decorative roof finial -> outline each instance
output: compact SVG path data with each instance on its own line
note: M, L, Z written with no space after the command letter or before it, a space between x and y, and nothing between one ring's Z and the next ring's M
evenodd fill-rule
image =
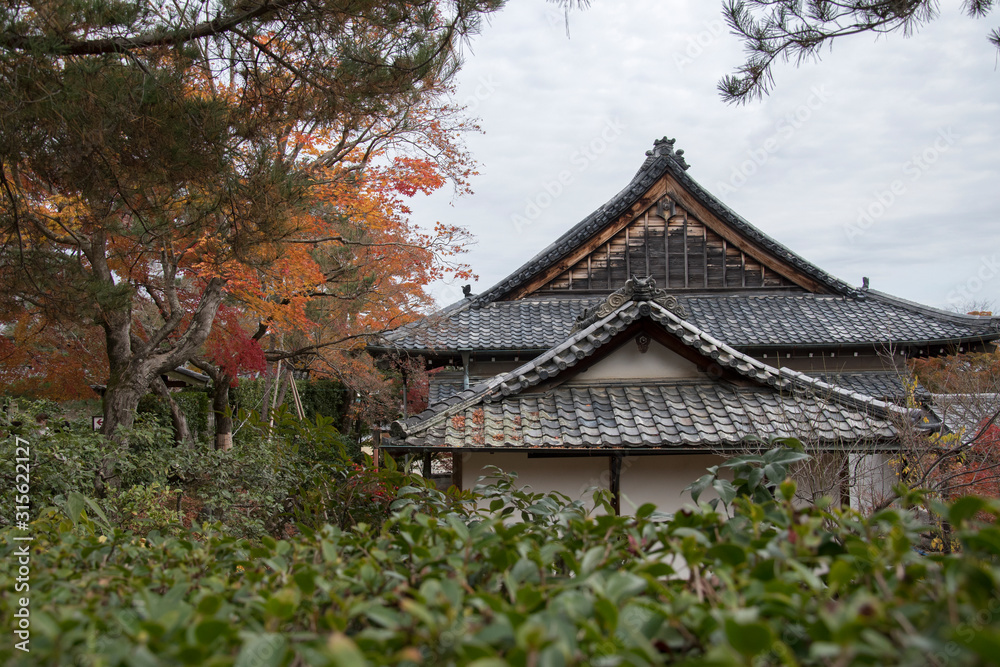
M669 294L664 290L656 287L655 279L651 277L642 277L632 276L623 287L610 294L603 302L592 308L583 311L572 328L571 333L581 330L613 312L629 301L635 302L652 301L672 312L680 318L685 318L689 315L684 307L675 296Z
M652 157L666 157L670 159L683 169L687 170L689 166L684 157L684 150L675 150L674 146L677 140L664 137L662 139L654 140L654 147L652 151L647 151L646 155Z

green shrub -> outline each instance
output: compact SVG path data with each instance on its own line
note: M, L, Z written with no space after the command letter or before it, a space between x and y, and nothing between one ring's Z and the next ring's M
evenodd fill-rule
M154 527L164 530L174 522L158 514L158 504L170 505L165 498L157 500L147 495L154 488L175 490L174 511L182 511L185 520L220 522L222 530L237 536L259 538L268 535L282 535L293 527L295 517L320 516L329 513L320 503L342 502L346 496L335 491L314 492L312 486L346 482L347 455L340 435L329 419L319 416L314 423L300 421L285 410L279 410L272 430L253 414L245 420L245 438L228 452L220 452L203 442L192 448L174 446L170 428L148 413L139 416L132 429L121 429L113 441L92 430L87 420L41 431L30 415L15 413L17 427L0 419L8 434L27 438L31 448L31 496L35 501L65 498L73 492L94 496L94 480L103 462L109 458L115 461L116 484L109 485L103 498L96 500L116 526L144 532ZM15 469L10 466L0 468L0 527L13 524ZM15 458L15 437L5 437L0 443L0 455L11 461ZM124 513L119 506L123 498L147 504ZM338 505L339 517L372 517L371 513L350 510L345 513ZM142 526L133 523L133 510L146 517Z
M178 392L172 392L171 396L178 405L185 416L193 438L198 441L211 439L212 434L208 428L208 415L211 409L211 400L204 389L191 389ZM166 427L172 427L172 420L168 402L163 398L154 394L147 394L141 398L136 412L141 415L150 415L160 424Z
M505 476L475 492L443 494L414 480L400 488L385 525L309 528L287 539L240 540L204 524L174 539L152 532L145 538L102 526L92 507L78 498L61 511L47 510L32 524L31 654L20 654L9 641L0 645L0 660L28 664L135 665L511 665L844 665L989 664L1000 649L1000 527L974 522L978 511L1000 518L1000 502L969 498L935 509L947 515L964 550L959 554L923 556L913 550L923 526L906 510L890 509L866 518L848 510L796 506L793 482L781 480L793 453L731 463L734 479L724 483L714 473L699 483L719 488L724 500L665 517L646 504L632 517L587 514L582 504L555 494L536 494L516 489L516 481ZM13 591L15 541L4 539L0 552L0 587ZM8 628L17 601L9 594L0 603ZM607 497L597 497L599 510L608 511Z
M162 486L157 481L147 486L135 485L115 495L109 502L110 510L107 514L120 529L143 537L153 530L165 534L176 535L182 531L182 515L180 511L180 498L181 490Z

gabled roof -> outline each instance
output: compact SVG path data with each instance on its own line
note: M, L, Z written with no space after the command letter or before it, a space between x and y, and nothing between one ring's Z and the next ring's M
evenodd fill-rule
M767 294L763 293L677 296L688 312L687 321L736 348L775 348L865 345L949 345L972 341L986 341L1000 338L1000 318L962 315L938 310L869 290L862 295L844 297L803 293ZM546 350L562 341L584 309L594 307L602 301L601 297L531 297L515 301L497 301L478 308L474 300L467 298L427 318L401 328L385 336L385 342L372 350L396 349L445 352L465 349L482 350Z
M759 230L729 208L687 174L688 165L681 150L674 150L675 139L664 138L654 141L654 148L646 153L646 160L628 185L610 200L568 231L526 263L488 290L474 298L476 305L481 306L503 299L517 288L563 259L633 206L665 175L669 174L703 206L730 227L777 258L808 276L834 294L855 294L856 289L817 267Z
M394 422L389 446L416 447L569 447L584 448L618 446L654 448L699 444L703 446L730 446L751 435L814 437L827 443L891 438L896 434L893 419L913 419L914 412L786 368L776 369L738 351L683 318L678 303L654 287L639 291L632 280L595 309L594 322L583 321L581 330L565 336L560 343L515 370L498 376L449 398L405 422ZM729 373L748 381L741 386L724 380L601 382L580 386L561 384L540 393L532 388L572 373L570 369L611 343L620 343L624 331L634 323L649 320L716 369L716 377Z

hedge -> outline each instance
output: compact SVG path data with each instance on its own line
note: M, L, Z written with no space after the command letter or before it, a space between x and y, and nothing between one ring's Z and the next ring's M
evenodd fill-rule
M646 504L634 516L588 515L582 504L555 494L535 494L516 488L516 479L504 475L473 492L442 494L413 479L399 489L390 518L381 525L309 528L285 539L239 540L204 524L178 537L139 536L107 527L95 507L78 495L45 512L31 525L30 654L19 653L11 641L0 645L0 660L23 664L132 665L471 665L475 667L589 665L802 665L985 664L1000 654L1000 565L1000 528L974 522L978 512L1000 517L1000 502L969 497L936 509L950 519L962 553L922 555L915 550L923 530L916 511L892 508L866 518L848 509L796 506L792 481L782 481L785 454L772 455L766 480L753 472L755 462L734 461L731 483L711 473L699 486L714 486L727 502L706 503L667 517ZM10 530L1 555L0 587L13 592L16 573ZM2 601L6 627L11 628L17 597L9 593ZM599 510L610 511L606 496L597 497ZM925 499L906 493L904 507Z

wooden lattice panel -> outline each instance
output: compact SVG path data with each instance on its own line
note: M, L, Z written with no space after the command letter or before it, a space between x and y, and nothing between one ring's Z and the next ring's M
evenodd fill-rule
M668 204L649 209L588 255L540 289L547 291L585 291L614 289L621 286L631 275L652 276L666 289L783 288L795 287L794 283L768 268L714 232L689 212L666 200Z

